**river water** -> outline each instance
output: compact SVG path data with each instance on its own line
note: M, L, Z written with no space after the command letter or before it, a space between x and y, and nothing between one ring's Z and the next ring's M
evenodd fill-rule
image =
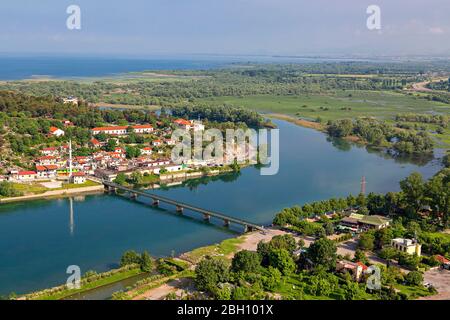
M236 231L223 228L219 223L209 224L195 218L195 213L179 217L173 208L163 205L160 209L152 207L145 203L134 202L118 196L100 194L73 198L37 201L0 205L0 294L7 294L11 292L22 293L65 283L68 276L65 271L69 265L79 265L83 273L91 269L101 272L116 266L123 252L130 249L139 251L147 250L154 256L178 254L200 246L211 244L236 235ZM187 182L181 186L153 191L174 199L262 224L270 223L275 213L283 208L311 201L359 193L361 177L366 176L367 192L397 191L399 181L415 171L421 172L426 179L431 176L441 168L436 160L415 164L382 156L363 147L351 146L341 141L328 141L324 134L280 121L274 121L280 129L280 169L278 174L273 176L261 176L259 170L254 167L243 169L239 175L229 175Z

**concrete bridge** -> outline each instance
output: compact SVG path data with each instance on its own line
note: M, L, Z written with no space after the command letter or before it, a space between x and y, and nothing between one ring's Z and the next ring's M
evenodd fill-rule
M232 223L243 226L244 228L244 232L252 231L255 230L264 231L264 227L238 218L236 218L223 214L184 203L161 196L125 187L110 181L104 180L102 182L107 192L115 192L118 190L120 190L128 193L131 199L136 199L139 197L143 197L152 199L152 204L157 207L161 202L175 206L177 212L182 214L184 209L185 209L200 213L203 215L204 220L209 221L213 217L219 219L223 221L225 226L230 226L231 222Z

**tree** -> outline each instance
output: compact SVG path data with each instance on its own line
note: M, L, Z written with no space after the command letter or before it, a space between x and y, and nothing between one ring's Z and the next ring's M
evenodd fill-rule
M227 282L229 277L229 271L227 266L223 260L217 258L205 257L197 266L195 270L195 284L197 289L206 291L213 292L218 284Z
M420 173L414 172L408 177L400 182L400 187L404 195L404 199L403 203L411 216L416 216L417 212L421 207L423 203L425 192L425 186L422 177Z
M368 264L369 262L366 256L364 251L359 249L358 248L355 252L354 261L357 262L362 262L364 264Z
M1 181L3 182L0 182L0 196L8 197L21 196L19 195L23 194L15 189L13 184L9 182L5 181Z
M386 247L382 249L381 250L379 253L379 257L386 260L394 259L397 256L398 252L397 250L391 247Z
M307 252L307 257L311 260L315 267L318 266L323 266L327 270L334 270L336 266L337 253L336 255L337 249L335 244L333 241L326 238L321 238L310 245Z
M147 251L144 251L141 256L140 263L140 265L141 271L146 272L151 272L153 269L153 261L151 257Z
M284 234L286 235L277 235L272 238L270 242L271 249L272 248L281 249L285 249L291 254L296 250L297 246L295 239L292 235L288 234Z
M119 173L116 177L114 181L116 183L120 185L125 185L126 183L127 178L125 174L123 173Z
M105 145L106 151L113 152L117 146L117 143L115 139L109 139L107 142L106 147Z
M263 279L263 283L264 287L268 290L272 290L276 288L276 286L280 284L281 279L282 275L280 271L277 269L270 266L266 269L267 271L267 276Z
M261 259L260 255L256 252L252 251L243 250L236 253L232 260L231 269L233 272L237 272L241 271L247 273L249 273L257 271L261 263Z
M392 229L390 228L382 228L384 229L380 229L375 232L375 245L376 249L380 249L384 247L382 246L388 245L390 244L392 239L394 238Z
M407 283L408 284L414 286L420 286L423 282L423 275L421 272L417 271L411 271L406 275L405 280Z
M122 256L120 261L120 265L121 267L132 264L140 264L141 260L141 258L139 254L136 251L132 250L128 250L130 251L126 251Z
M362 250L366 250L370 251L374 249L375 242L375 238L372 232L365 232L367 233L362 233L359 237L358 245Z
M269 259L269 265L277 269L284 275L288 275L294 272L296 268L296 265L292 257L289 252L285 249L274 249L269 252L268 261Z
M433 211L434 217L435 219L439 219L439 214L442 213L444 222L447 226L448 221L448 217L450 210L450 169L446 169L441 171L427 182L426 187L426 195L429 203Z
M325 232L327 236L333 235L335 231L333 223L329 222L326 222L324 225Z

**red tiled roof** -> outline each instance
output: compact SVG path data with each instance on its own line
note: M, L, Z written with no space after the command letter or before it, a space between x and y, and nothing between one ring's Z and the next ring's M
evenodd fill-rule
M362 267L363 271L367 270L368 268L366 265L361 262L357 261L359 262L356 262L358 265Z
M93 144L96 145L100 144L100 143L97 139L93 138L89 141Z
M50 132L53 133L58 130L60 129L58 128L53 126L51 127L50 128Z
M191 125L191 122L187 121L189 120L182 119L178 119L173 122L180 125Z
M36 159L41 160L46 160L55 159L55 157L53 156L43 156Z
M43 148L42 151L55 151L56 149L56 147L46 147L48 148Z
M34 171L20 171L19 170L18 175L36 175L36 172Z
M131 126L108 126L109 127L97 127L92 129L92 131L102 131L119 130L124 130L126 129ZM149 128L147 129L153 128L151 125L135 125L130 127L132 127L134 129L142 129Z
M435 259L441 263L445 264L450 262L450 260L446 259L444 256L440 255L435 255L435 257L434 255Z
M137 125L133 126L133 129L151 129L154 127L151 125L147 124L145 125Z
M85 176L85 173L83 172L76 172L72 173L72 176Z
M46 167L44 166L43 166L36 165L36 170L39 171L46 171Z

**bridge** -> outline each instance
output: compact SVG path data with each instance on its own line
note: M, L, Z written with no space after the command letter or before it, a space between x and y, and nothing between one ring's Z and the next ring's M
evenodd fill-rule
M106 180L102 180L103 185L105 186L105 190L109 192L115 192L118 190L128 193L131 199L137 199L139 196L152 199L152 204L157 207L161 202L175 206L178 213L182 214L184 209L190 210L196 212L203 214L204 220L209 222L212 216L213 217L224 221L224 225L228 227L232 223L243 226L245 232L256 230L264 232L264 227L244 220L220 213L213 211L201 208L188 204L167 198L162 196L149 193L137 190L120 185Z

